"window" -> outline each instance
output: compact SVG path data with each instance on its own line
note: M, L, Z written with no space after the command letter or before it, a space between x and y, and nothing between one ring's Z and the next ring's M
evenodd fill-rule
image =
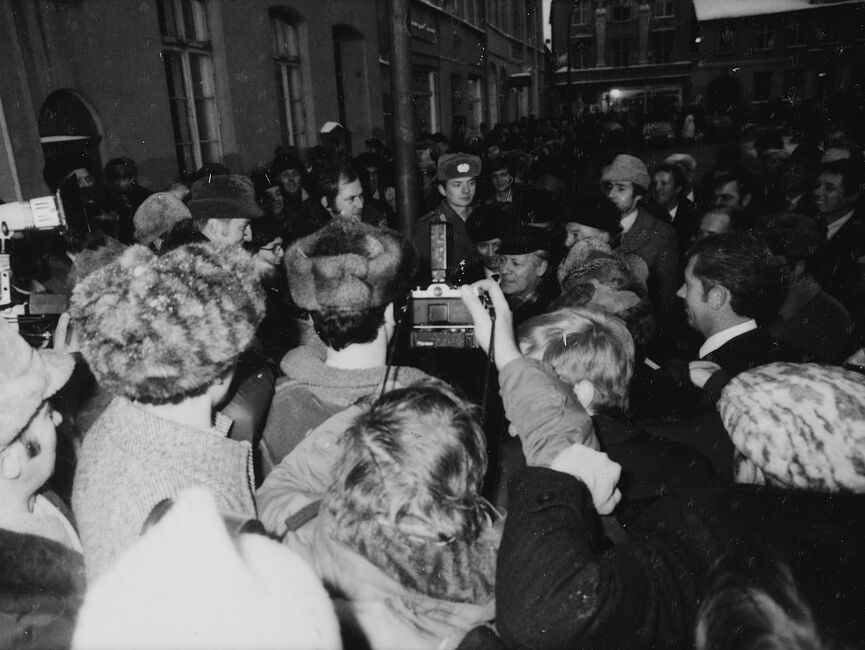
M576 37L571 40L571 64L572 68L586 68L591 67L592 37Z
M731 25L725 23L722 27L719 33L718 46L718 53L730 53L734 51L735 39L735 33Z
M474 129L478 128L483 120L482 89L481 80L477 78L470 78L468 82L468 89L469 97L468 99L470 119L468 127Z
M788 32L787 47L798 47L806 45L805 30L802 25L797 19L788 25Z
M626 67L630 65L631 57L631 39L617 39L612 42L613 48L613 65L616 67Z
M494 125L499 122L499 104L500 100L499 93L498 75L494 67L491 67L487 75L489 111L489 124Z
M297 23L284 14L273 12L271 16L272 47L276 77L281 135L281 140L284 145L290 145L300 148L307 146L306 122L303 101L303 88L301 72L301 63L298 28Z
M591 24L592 13L592 8L590 0L577 0L577 3L573 7L572 13L571 26L583 26Z
M654 16L657 18L668 18L674 16L675 2L674 0L655 0L654 7Z
M804 79L804 69L800 68L790 68L785 70L784 77L784 94L792 103L797 98L801 98L803 89Z
M413 102L415 114L415 126L418 132L425 132L433 133L439 130L438 111L438 78L436 70L416 69L413 73L412 85L413 89Z
M775 45L775 34L773 24L766 22L757 25L755 31L755 50L767 50L772 49Z
M215 99L214 78L210 39L205 0L159 0L157 7L163 46L162 54L166 76L178 166L181 174L199 169L203 164L217 161L221 158L222 150Z
M754 73L753 101L767 101L770 96L772 81L772 71L759 71Z
M653 62L656 64L671 63L674 59L674 40L675 30L663 30L654 32L652 36L653 40Z
M632 19L632 8L634 4L634 0L613 0L611 17L613 21L628 21Z

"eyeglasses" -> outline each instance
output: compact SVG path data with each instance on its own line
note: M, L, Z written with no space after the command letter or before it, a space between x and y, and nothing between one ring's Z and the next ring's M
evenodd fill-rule
M279 250L285 251L284 245L279 243L269 246L261 247L258 251L275 252Z

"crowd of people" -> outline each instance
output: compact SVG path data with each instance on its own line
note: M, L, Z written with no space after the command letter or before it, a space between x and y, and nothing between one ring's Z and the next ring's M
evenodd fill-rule
M649 166L637 151L582 146L571 123L527 119L460 139L423 133L417 141L418 217L410 233L400 233L391 154L376 138L357 157L319 146L303 152L279 146L270 165L243 174L215 162L155 193L139 185L134 161L117 157L99 171L84 155L66 154L45 164L44 180L52 191L72 185L76 229L18 232L9 241L15 302L50 293L69 300L48 345L25 341L26 322L0 323L0 647L173 648L853 648L865 635L865 161L855 132L833 126L815 130L768 127L718 147L717 161L705 170L686 152Z

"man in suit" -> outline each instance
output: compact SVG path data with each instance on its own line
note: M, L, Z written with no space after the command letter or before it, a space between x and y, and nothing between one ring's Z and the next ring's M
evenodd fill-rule
M710 234L689 251L683 283L676 294L684 301L688 324L706 339L698 352L699 359L689 364L691 379L709 395L714 395L713 388L722 380L724 385L735 375L749 368L771 362L776 349L769 332L757 324L772 321L780 302L781 284L778 272L771 264L772 256L767 246L755 237L742 233ZM722 372L716 377L708 363L715 364Z
M666 360L660 369L635 379L632 395L632 407L638 420L677 422L675 426L645 427L651 433L692 446L706 455L712 463L717 476L723 480L732 477L733 449L715 409L722 390L733 377L748 369L778 360L798 360L793 351L777 344L763 324L770 325L777 313L781 298L781 278L768 246L753 235L742 233L710 234L699 241L689 250L683 283L676 294L683 300L688 324L704 339L695 358Z
M822 164L818 173L814 191L814 204L820 217L827 224L827 242L815 266L815 274L825 291L840 301L849 312L854 321L854 329L850 352L865 345L865 213L862 209L861 194L861 174L854 163L848 160L838 160Z
M639 159L622 153L602 173L602 184L605 194L618 208L623 232L619 248L622 253L635 253L645 261L649 270L648 288L658 323L662 347L669 347L671 333L675 331L675 319L673 315L677 313L676 291L681 281L680 256L676 232L670 224L653 217L642 200L649 188L650 178L646 165Z
M657 205L663 208L669 216L669 221L676 231L679 243L680 253L684 254L695 235L698 227L698 217L697 210L693 203L684 196L686 182L684 174L679 166L671 163L663 163L655 168L652 174L652 197Z

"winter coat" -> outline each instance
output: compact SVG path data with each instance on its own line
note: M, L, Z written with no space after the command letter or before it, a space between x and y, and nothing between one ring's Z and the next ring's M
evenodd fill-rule
M509 512L497 561L497 629L508 647L533 648L614 648L691 647L697 609L704 592L709 571L722 554L748 544L765 544L789 562L794 576L825 637L858 645L865 634L865 499L862 495L822 494L748 486L688 490L662 497L628 523L629 542L608 549L599 533L599 521L586 485L569 475L545 469L530 468L510 482Z
M39 536L0 529L0 648L66 648L70 646L78 611L81 605L85 589L84 559L81 554L58 542Z

